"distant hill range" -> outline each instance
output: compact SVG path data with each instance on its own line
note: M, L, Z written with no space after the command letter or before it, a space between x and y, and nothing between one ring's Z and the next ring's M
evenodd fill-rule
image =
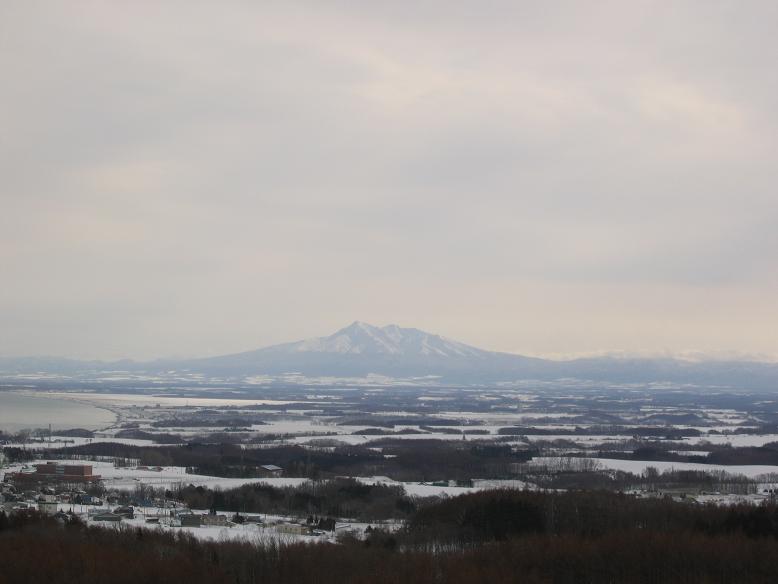
M735 361L692 362L674 359L603 357L555 361L484 350L416 329L391 325L379 327L360 322L355 322L329 336L276 345L253 351L215 357L181 360L99 362L41 358L0 358L0 373L7 376L38 373L87 376L98 376L110 371L124 371L154 375L169 372L200 374L210 377L239 379L261 375L273 377L295 373L307 377L355 378L377 375L401 379L438 378L441 383L488 385L533 380L543 381L576 380L607 384L658 384L689 385L738 389L778 390L778 364Z

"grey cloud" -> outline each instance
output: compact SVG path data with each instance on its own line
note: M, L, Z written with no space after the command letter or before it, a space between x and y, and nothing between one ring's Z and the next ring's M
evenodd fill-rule
M772 72L778 46L770 29L777 8L770 3L624 2L478 3L474 2L342 3L26 3L4 6L0 20L0 125L0 272L0 354L45 353L84 357L218 354L327 332L355 319L417 326L495 349L561 353L621 349L654 351L728 349L774 354L778 200L775 196L778 77Z

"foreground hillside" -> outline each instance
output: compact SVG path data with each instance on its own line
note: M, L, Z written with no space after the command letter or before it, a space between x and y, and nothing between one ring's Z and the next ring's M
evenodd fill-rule
M561 495L507 491L498 491L461 497L420 508L400 533L373 532L365 541L345 538L339 544L279 545L275 543L201 542L189 536L138 529L111 529L88 527L77 521L63 523L33 514L0 515L0 584L51 582L71 584L159 582L196 584L209 583L327 584L331 582L388 584L548 582L571 583L592 582L649 583L658 582L763 583L778 580L778 509L773 504L759 507L738 506L727 509L705 506L698 507L661 500L638 500L622 495L584 492Z

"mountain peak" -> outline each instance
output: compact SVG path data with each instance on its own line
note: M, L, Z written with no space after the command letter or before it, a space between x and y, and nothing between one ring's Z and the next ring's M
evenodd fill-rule
M291 344L289 348L296 352L305 352L351 354L393 355L445 358L460 357L481 357L485 352L476 348L413 328L404 328L392 323L381 327L360 321L355 321L329 336L310 339Z
M370 324L359 320L356 320L349 325L341 329L333 334L338 334L351 332L364 331L371 331L380 330L379 327Z

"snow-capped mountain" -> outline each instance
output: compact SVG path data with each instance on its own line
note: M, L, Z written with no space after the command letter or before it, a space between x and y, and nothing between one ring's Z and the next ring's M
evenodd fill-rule
M331 335L277 345L249 352L191 361L180 364L190 370L216 374L267 374L274 375L293 372L311 376L360 377L371 374L395 377L436 376L456 378L482 375L488 370L499 373L507 364L514 368L517 364L542 363L541 360L487 351L414 328L405 328L393 324L381 327L357 321Z
M441 383L486 385L524 380L583 380L591 384L639 384L652 383L717 387L751 388L774 391L778 389L778 364L745 362L690 362L671 359L623 358L604 357L566 361L552 361L484 350L417 329L390 325L379 327L358 321L330 335L277 345L247 352L200 359L155 361L143 363L127 361L109 363L40 358L0 358L0 376L48 373L85 378L100 378L104 372L124 371L155 375L173 372L199 375L203 378L241 380L256 376L280 376L286 380L291 372L306 377L362 378L371 374L401 379L418 378L435 378Z
M357 321L329 336L309 339L281 346L293 351L304 352L373 355L431 356L452 358L463 357L485 357L489 352L458 342L413 328L404 328L391 324L380 328L360 321Z

